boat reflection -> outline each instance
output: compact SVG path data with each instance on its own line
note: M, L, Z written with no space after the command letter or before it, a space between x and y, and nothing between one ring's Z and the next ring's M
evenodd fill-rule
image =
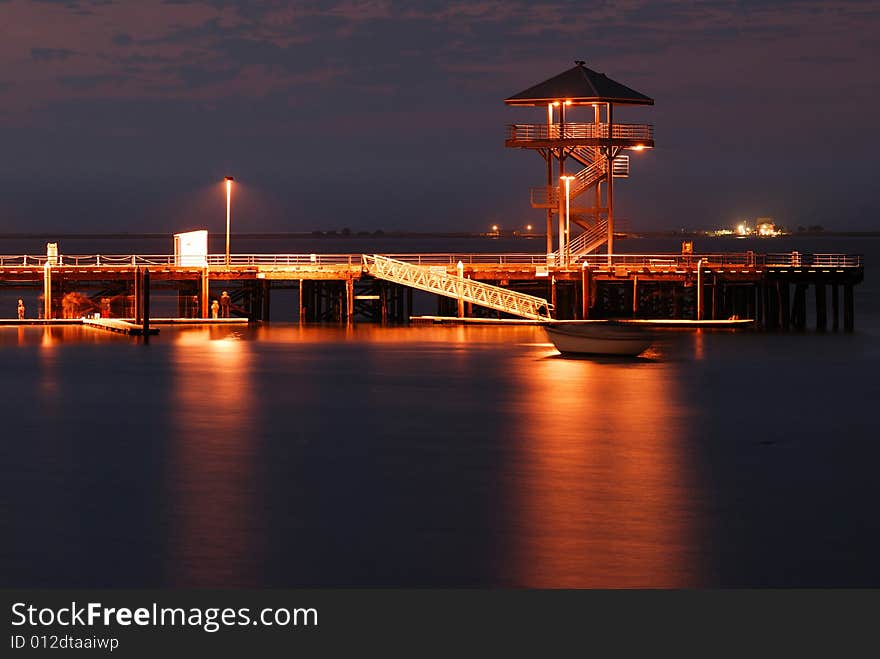
M701 583L700 565L694 554L696 529L691 523L692 472L681 443L688 410L678 395L675 377L666 371L675 367L664 363L603 362L554 358L512 362L519 393L510 437L517 449L507 469L511 503L508 554L501 581L522 587L683 587Z

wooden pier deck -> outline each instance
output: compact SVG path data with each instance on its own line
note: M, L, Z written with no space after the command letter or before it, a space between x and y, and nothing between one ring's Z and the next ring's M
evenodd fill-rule
M236 312L252 320L268 320L271 290L284 288L296 291L298 308L291 319L309 322L347 322L354 318L383 322L407 322L413 311L412 293L416 282L437 294L437 316L505 317L504 307L481 308L479 296L505 288L530 302L531 312L540 316L549 311L554 319L619 318L663 318L683 320L723 320L733 317L754 319L757 327L805 329L808 306L814 310L816 328L854 328L853 287L864 279L864 267L861 255L793 252L772 254L744 253L586 255L567 265L558 265L545 254L478 253L390 254L380 258L404 264L412 284L385 278L391 276L375 267L377 254L233 254L227 266L224 255L209 255L202 266L179 265L173 255L118 255L0 256L0 284L7 288L41 288L50 301L43 316L61 317L64 294L86 288L102 291L119 306L111 315L131 318L138 292L135 280L148 269L154 288L176 289L179 297L179 317L209 318L211 301L227 288L235 298ZM807 304L807 289L814 289L815 303ZM548 305L545 311L535 300L544 299Z

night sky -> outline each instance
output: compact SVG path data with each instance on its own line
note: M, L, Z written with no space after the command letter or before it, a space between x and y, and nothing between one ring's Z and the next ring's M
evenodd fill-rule
M199 227L221 232L225 223L222 177L231 173L238 181L232 219L236 231L386 230L481 231L493 222L511 230L543 218L528 205L528 186L542 184L543 161L532 152L504 148L505 123L546 121L544 110L506 108L503 99L572 66L576 59L655 99L656 106L620 110L615 119L655 124L657 149L632 156L633 177L616 187L617 214L637 230L709 227L761 215L788 226L820 224L830 229L878 229L877 120L880 91L880 3L865 1L728 2L611 0L607 2L386 2L379 0L329 2L138 0L0 0L0 232L171 231Z

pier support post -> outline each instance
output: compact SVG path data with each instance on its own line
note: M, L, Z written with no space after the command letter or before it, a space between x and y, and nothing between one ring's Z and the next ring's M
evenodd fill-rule
M303 281L301 278L298 283L298 321L301 325L305 320L305 310L303 285Z
M202 272L201 278L200 313L201 318L206 319L209 317L209 274L208 267L205 267Z
M765 311L766 313L764 298L764 288L762 282L754 285L755 318L757 326L764 327L765 321Z
M592 274L590 269L586 267L582 267L582 279L581 283L582 287L582 300L581 319L589 319L591 303Z
M553 313L554 317L558 318L557 301L557 288L555 275L551 275L550 281L551 287L551 304L554 310Z
M261 302L261 320L268 322L270 319L271 291L271 281L263 279L262 281Z
M351 324L353 322L354 310L354 281L350 278L346 280L346 320L347 324Z
M133 312L135 325L141 323L141 277L140 267L135 268L135 274L133 287L134 307Z
M827 328L827 308L826 291L824 282L817 282L815 285L816 319L816 328L820 331L825 331Z
M844 330L850 332L854 330L854 308L853 285L848 283L844 285Z
M798 283L795 287L795 293L792 311L791 313L793 326L797 329L804 329L806 324L806 284Z
M633 318L637 317L638 311L638 275L633 275L632 284L632 316Z
M838 284L835 283L831 285L832 297L832 329L837 332L839 328L839 293Z
M716 275L713 275L712 294L712 320L718 319L720 310L720 303L721 285L718 281Z
M765 304L765 324L767 328L775 329L779 327L779 293L778 286L770 282L765 282L764 288Z
M49 263L47 262L44 268L44 304L43 317L46 319L52 319L52 286L51 267Z
M149 269L144 269L143 276L143 284L142 288L143 294L143 333L144 341L148 342L149 338L150 322L150 276Z
M779 293L779 314L780 324L783 330L788 330L790 326L790 316L791 312L790 307L790 302L789 285L787 281L778 281Z

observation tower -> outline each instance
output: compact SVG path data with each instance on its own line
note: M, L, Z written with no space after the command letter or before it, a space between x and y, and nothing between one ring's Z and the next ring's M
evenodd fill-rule
M546 186L531 188L531 206L546 210L548 263L566 267L582 256L598 250L606 243L609 256L613 253L614 227L614 179L629 177L629 156L621 153L625 150L643 150L654 146L652 124L624 124L614 122L614 107L621 105L653 105L653 99L585 66L585 61L576 61L574 67L506 99L506 105L546 107L546 123L508 125L505 146L515 148L533 149L544 159L546 166ZM572 121L574 108L586 106L590 121ZM572 238L572 223L582 230ZM557 238L554 249L554 213Z

